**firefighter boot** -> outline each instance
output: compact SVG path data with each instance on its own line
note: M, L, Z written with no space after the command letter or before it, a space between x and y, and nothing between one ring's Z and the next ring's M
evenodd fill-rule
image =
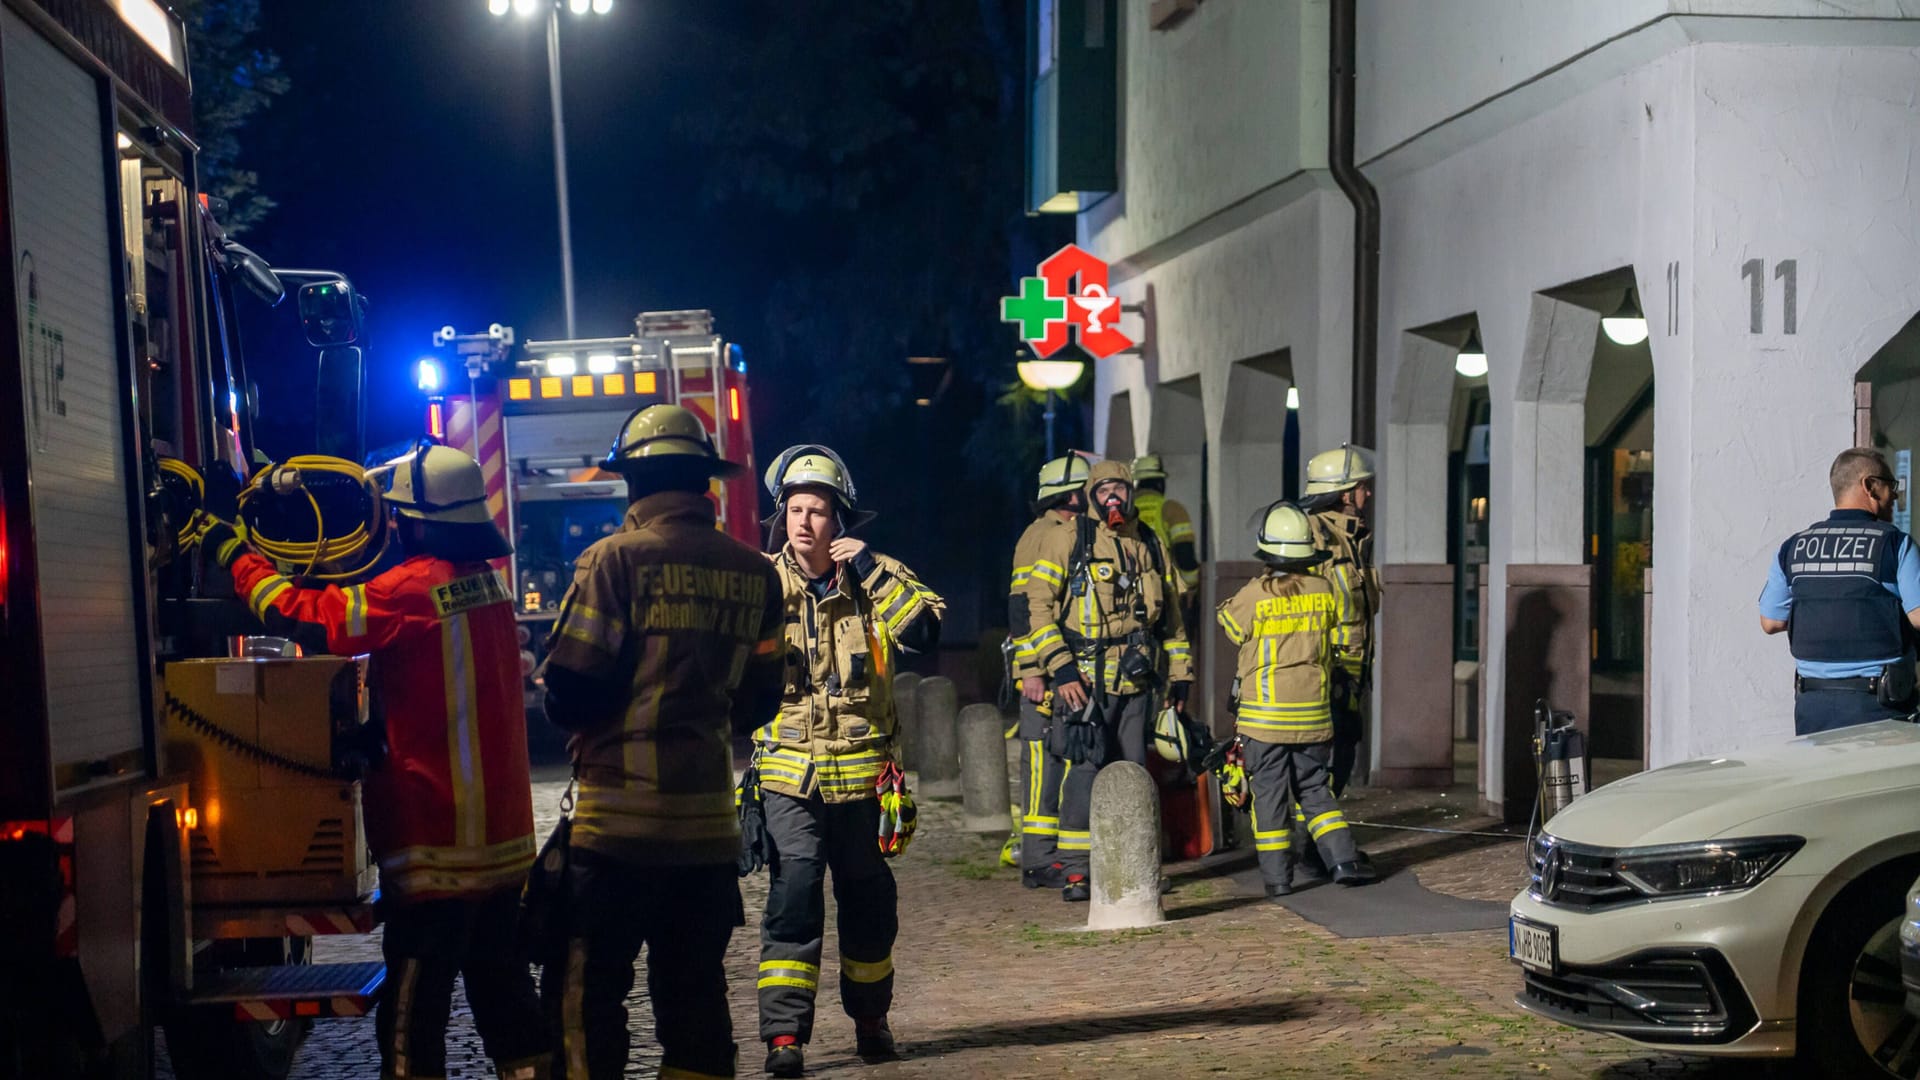
M895 1060L898 1056L896 1042L885 1017L857 1020L855 1025L856 1035L856 1055L869 1064Z
M1378 880L1378 872L1370 862L1356 860L1334 866L1331 871L1332 880L1337 884L1344 886L1359 886L1369 884Z
M1081 874L1068 874L1062 889L1062 895L1063 901L1071 903L1086 902L1090 901L1090 884L1088 878Z
M1063 864L1055 862L1047 866L1026 868L1022 872L1022 885L1027 888L1061 888L1067 883Z
M770 1042L764 1068L767 1075L783 1078L798 1078L804 1074L804 1050L795 1036L779 1036Z

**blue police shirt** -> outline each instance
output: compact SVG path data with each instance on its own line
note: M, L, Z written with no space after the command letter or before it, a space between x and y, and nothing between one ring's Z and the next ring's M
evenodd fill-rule
M1910 612L1920 607L1920 553L1911 536L1904 536L1899 550L1896 583L1882 583L1898 597L1903 611ZM1800 675L1811 678L1852 678L1878 675L1885 666L1901 660L1898 656L1869 661L1820 661L1796 660L1796 669ZM1783 621L1789 619L1792 597L1779 557L1769 561L1768 577L1759 598L1759 613L1766 618Z

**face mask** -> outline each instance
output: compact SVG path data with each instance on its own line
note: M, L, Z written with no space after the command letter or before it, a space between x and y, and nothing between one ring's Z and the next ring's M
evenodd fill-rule
M1117 528L1125 523L1126 519L1124 512L1124 500L1118 499L1111 499L1106 504L1106 523L1111 527Z

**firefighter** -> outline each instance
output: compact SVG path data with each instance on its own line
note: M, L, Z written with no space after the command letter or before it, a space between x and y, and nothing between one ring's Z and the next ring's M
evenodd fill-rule
M858 508L856 489L843 462L825 446L800 445L783 452L765 474L777 508L768 520L770 557L780 579L785 619L785 685L779 716L756 734L756 761L768 843L770 881L762 927L758 987L760 1033L768 1048L765 1070L776 1077L800 1077L813 1026L824 931L824 878L831 871L838 912L841 1004L855 1024L857 1055L872 1062L897 1056L887 1017L892 999L897 912L895 883L885 857L899 853L911 835L912 813L896 758L892 680L898 652L929 652L937 643L943 602L898 561L874 552L853 533L873 516Z
M566 1080L622 1077L630 1050L626 999L643 944L647 947L648 985L663 1057L662 1078L733 1077L736 1060L723 960L744 911L735 866L742 844L733 801L732 731L749 734L774 716L780 697L782 615L778 580L760 553L719 531L708 485L741 470L716 455L702 421L679 405L654 405L630 415L602 466L625 477L630 502L620 529L582 553L551 636L545 673L547 715L571 734L580 795L573 813L566 907L570 920L564 956L550 959L542 984L551 1026L559 1038L554 1074Z
M1306 495L1301 505L1310 514L1315 546L1330 556L1316 569L1333 587L1338 617L1333 637L1336 664L1332 688L1334 735L1330 771L1333 795L1342 796L1352 775L1365 730L1364 700L1371 684L1373 616L1379 611L1382 599L1379 573L1373 561L1371 527L1374 467L1371 450L1349 445L1315 455L1308 461Z
M1027 636L1033 630L1028 585L1038 552L1048 546L1047 536L1062 529L1070 534L1084 507L1084 486L1090 467L1082 456L1071 454L1045 462L1039 471L1035 518L1015 545L1009 602L1009 624L1014 646L1013 673L1021 692L1019 729L1021 770L1025 780L1025 804L1016 815L1021 831L1022 884L1029 888L1061 888L1066 885L1064 865L1059 858L1060 790L1067 766L1064 760L1048 754L1044 746L1051 709L1051 693Z
M1083 902L1090 897L1088 818L1093 777L1107 762L1123 759L1145 764L1155 696L1164 675L1166 701L1183 712L1192 680L1191 657L1178 604L1170 594L1164 568L1149 543L1126 532L1133 521L1131 478L1127 464L1108 460L1092 467L1084 489L1088 504L1071 529L1050 529L1035 552L1025 589L1030 627L1025 642L1052 692L1052 713L1046 750L1066 771L1061 797L1058 849L1065 877L1061 896L1068 902Z
M1200 578L1200 567L1195 530L1191 516L1183 504L1166 496L1167 471L1159 454L1144 454L1134 459L1132 466L1133 479L1136 486L1135 505L1139 522L1155 532L1185 595L1197 595Z
M370 693L383 712L387 754L365 779L364 814L370 846L379 863L386 975L375 1020L384 1079L445 1077L445 1037L456 976L463 978L478 1032L501 1077L519 1080L547 1077L545 1032L526 957L513 948L520 889L534 854L530 777L516 626L511 599L490 561L512 551L493 523L479 466L459 450L426 445L375 471L403 561L359 585L307 588L283 576L263 557L247 552L232 526L217 521L203 539L269 632L310 641L323 636L326 651L340 655L371 654Z
M1237 738L1252 799L1252 821L1257 857L1267 897L1278 898L1292 893L1294 831L1298 818L1337 884L1358 886L1375 880L1375 871L1360 856L1330 787L1328 773L1334 729L1329 690L1337 667L1333 644L1340 609L1333 585L1313 572L1331 556L1316 546L1308 515L1284 500L1267 507L1256 534L1256 555L1268 568L1218 608L1217 621L1228 641L1238 649L1235 702Z

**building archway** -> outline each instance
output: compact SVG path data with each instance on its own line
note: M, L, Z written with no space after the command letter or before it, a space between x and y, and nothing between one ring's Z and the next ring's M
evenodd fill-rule
M1129 460L1135 455L1134 425L1130 390L1115 392L1110 398L1107 410L1105 436L1101 445L1105 457Z
M1277 499L1297 494L1298 485L1286 482L1299 471L1297 424L1288 403L1294 380L1290 351L1285 349L1237 362L1229 366L1220 438L1219 473L1215 488L1218 507L1218 549L1233 559L1245 558L1251 542L1246 537L1256 514ZM1293 432L1291 452L1288 441L1289 431Z

